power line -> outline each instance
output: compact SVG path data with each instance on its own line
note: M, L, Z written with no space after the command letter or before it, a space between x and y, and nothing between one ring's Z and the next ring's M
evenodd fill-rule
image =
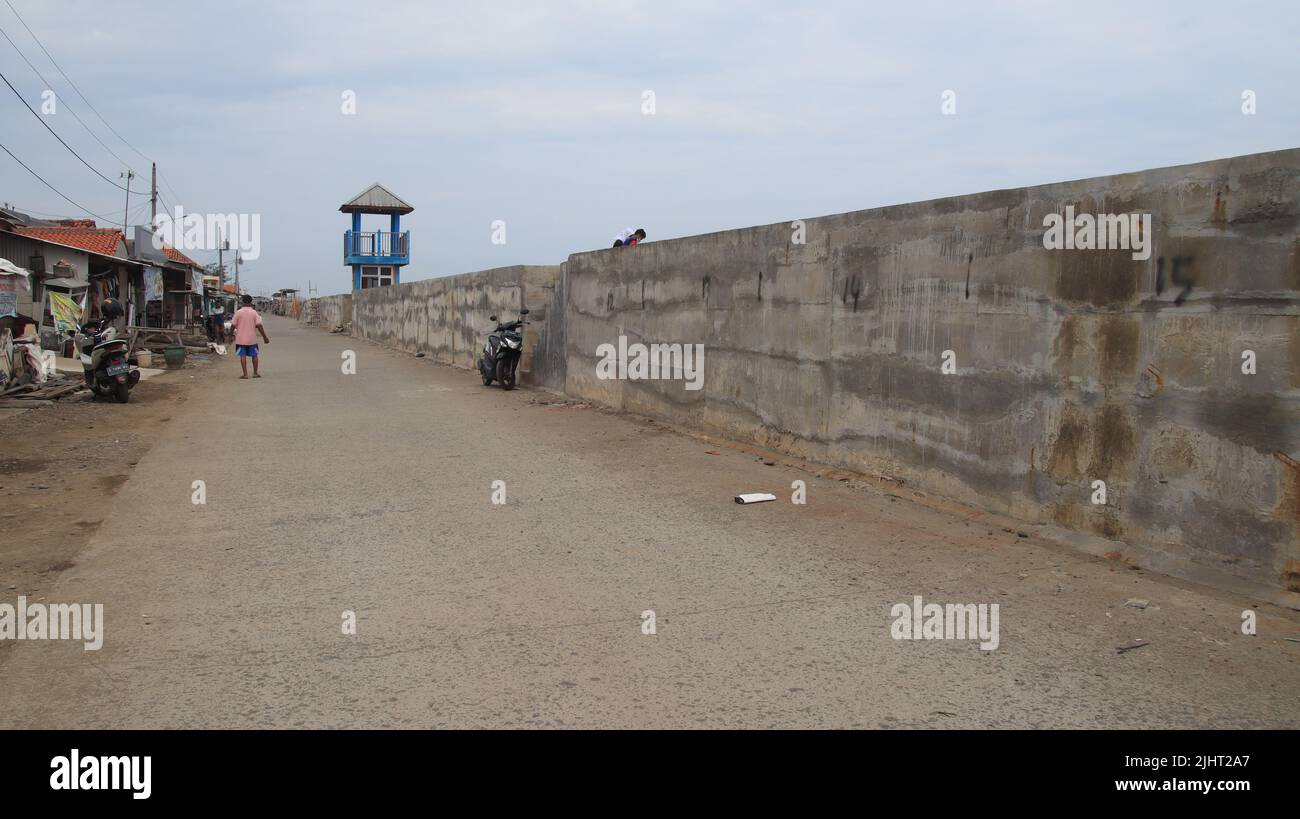
M129 164L104 143L98 136L80 117L72 106L68 104L66 100L59 98L58 101L62 103L73 116L92 137L125 168L129 168ZM30 61L4 30L1 26L0 33L9 43L33 72L37 75L46 88L53 90L53 85Z
M45 47L39 38L21 16L10 0L5 0L6 4L23 27L60 74L95 115L119 140L139 156L152 164L154 160L147 156L128 141L104 118L62 68ZM164 175L160 171L158 176L177 199L182 199L174 190ZM128 165L118 157L124 166Z
M127 222L134 223L142 216L144 211L150 204L146 201L137 206L134 212L130 214Z
M182 199L182 198L174 189L166 178L162 171L159 171L157 175L167 189L173 196L178 201Z
M27 214L58 219L70 218L64 213L59 213L47 212L31 208L27 206L20 206L15 203L7 203L7 206L12 205L9 209Z
M9 209L15 211L25 214L44 218L64 220L81 217L69 216L68 212L60 212L58 213L39 210L26 206L21 206L15 203L9 203Z
M13 92L32 115L71 153L88 168L102 179L120 190L129 191L127 187L121 185L108 178L90 164L58 135L27 102L4 74L0 71L0 78Z
M138 150L115 130L90 102L52 56L15 8L10 0L5 0L6 4L46 56L68 83L92 111L117 138L145 160L152 162L150 158Z
M0 148L29 172L45 185L66 201L82 211L97 219L111 223L115 223L115 218L103 216L93 212L71 199L60 191L38 174L15 155L4 145L0 143Z

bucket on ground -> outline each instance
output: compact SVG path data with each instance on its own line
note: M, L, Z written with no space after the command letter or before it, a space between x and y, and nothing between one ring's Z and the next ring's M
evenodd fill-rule
M173 345L165 348L164 355L168 367L174 368L182 366L185 358L186 350L184 346Z

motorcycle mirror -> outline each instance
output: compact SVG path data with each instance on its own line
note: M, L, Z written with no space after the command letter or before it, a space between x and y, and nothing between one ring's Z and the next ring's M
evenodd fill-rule
M498 319L496 315L492 315L489 317L491 321L496 322Z

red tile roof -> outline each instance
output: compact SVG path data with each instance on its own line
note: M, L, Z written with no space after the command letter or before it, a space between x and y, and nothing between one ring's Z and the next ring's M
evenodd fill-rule
M14 233L50 242L73 247L102 255L115 256L124 240L121 230L112 228L30 226L19 226L14 228Z
M164 255L171 261L196 267L202 267L197 263L184 254L164 242L163 247ZM133 239L126 239L126 248L129 257L133 259L139 258L135 254L135 243Z
M172 261L177 262L195 267L199 267L200 265L181 252L164 243L164 254Z

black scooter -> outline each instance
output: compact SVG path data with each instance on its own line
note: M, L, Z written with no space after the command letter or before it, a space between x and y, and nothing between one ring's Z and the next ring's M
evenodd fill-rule
M490 320L498 324L488 337L478 362L478 367L485 386L490 386L494 380L499 381L503 390L512 390L516 382L516 373L522 351L522 326L528 323L522 317L529 313L529 309L520 309L521 318L504 324L499 323L497 316L490 316Z
M129 399L129 392L140 380L139 368L131 365L128 359L128 345L125 340L117 338L117 331L108 320L96 319L76 326L75 343L83 368L86 386L92 390L96 398L111 396L119 403L126 403Z

